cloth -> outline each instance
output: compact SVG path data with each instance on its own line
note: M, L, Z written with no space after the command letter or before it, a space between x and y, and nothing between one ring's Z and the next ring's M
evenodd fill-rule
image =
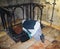
M38 21L35 21L35 20L28 20L23 22L23 27L29 30L30 33L31 32L31 37L34 37L36 40L40 40L40 37L42 35L42 31L41 31L40 23ZM27 31L26 29L25 31ZM27 25L26 22L27 22ZM31 27L29 28L29 27ZM25 23L25 24L24 24ZM25 26L25 27L24 26ZM27 28L26 27L27 27Z
M30 20L27 21L27 20L23 23L23 27L27 29L34 29L34 26L36 21Z

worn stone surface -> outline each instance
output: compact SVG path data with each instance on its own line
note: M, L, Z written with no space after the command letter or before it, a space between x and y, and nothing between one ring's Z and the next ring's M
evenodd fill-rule
M9 48L12 49L26 49L31 46L31 45L35 43L35 40L33 38L23 43L19 42L20 43L17 43L11 47Z
M49 37L54 39L51 40L55 39L59 41L60 41L60 31L50 27L44 27L46 28L42 28L44 29L42 30L45 36L47 36L47 39Z
M11 46L15 44L15 43L7 34L1 37L0 38L0 46L2 49L5 48L7 49L11 47Z
M33 47L36 46L38 49L40 44L39 43L40 43L40 41L37 42L35 39L32 38L32 39L29 40L23 43L19 42L18 43L15 43L7 34L5 36L0 37L0 47L8 49L10 48L10 49L27 49L28 48L31 49ZM42 29L43 34L45 35L45 43L43 45L45 45L44 47L48 46L54 40L60 41L60 36L59 36L60 35L60 31L57 30L52 28L54 28L46 27ZM30 47L32 45L32 47ZM38 46L36 46L37 44ZM30 47L30 48L29 47Z
M56 41L54 41L45 48L47 49L60 49L60 42L55 40Z

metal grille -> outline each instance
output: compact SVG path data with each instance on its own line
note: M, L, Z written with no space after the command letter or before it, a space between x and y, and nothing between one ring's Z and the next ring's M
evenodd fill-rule
M42 14L43 6L39 4L35 3L25 3L23 4L14 5L4 6L0 7L0 11L2 23L4 28L6 29L11 26L12 27L13 26L12 23L13 22L15 26L16 22L16 17L18 16L15 16L15 11L18 7L19 8L22 10L22 21L23 19L30 20L35 20L35 16L35 11L34 11L36 7L39 8L40 12L40 16L37 16L36 17L39 18L40 17L40 24L42 19ZM20 19L21 19L21 18L20 17Z

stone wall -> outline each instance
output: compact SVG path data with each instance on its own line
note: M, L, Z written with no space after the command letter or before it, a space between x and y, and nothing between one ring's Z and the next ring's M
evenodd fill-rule
M44 18L42 19L48 22L50 22L50 20L52 16L52 12L53 4L51 4L55 1L51 0L46 0L51 3L49 4L45 4L46 6L44 9L43 16ZM56 5L54 10L53 19L53 24L59 26L60 26L60 19L59 21L60 17L60 7L59 3L60 5L60 0L56 0Z

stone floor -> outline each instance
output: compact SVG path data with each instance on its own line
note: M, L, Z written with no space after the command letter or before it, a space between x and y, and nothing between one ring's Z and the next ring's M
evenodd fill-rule
M42 30L42 31L45 36L45 43L41 43L41 41L37 41L34 39L33 38L23 43L20 42L16 43L4 32L2 32L6 34L5 35L1 37L0 38L0 49L43 49L47 46L54 40L60 41L60 31L57 30L53 28L49 27L44 27ZM42 44L42 48L41 46ZM0 33L0 35L1 35L1 34Z
M60 31L50 27L46 27L42 29L43 32L45 36L47 36L56 40L60 41Z

